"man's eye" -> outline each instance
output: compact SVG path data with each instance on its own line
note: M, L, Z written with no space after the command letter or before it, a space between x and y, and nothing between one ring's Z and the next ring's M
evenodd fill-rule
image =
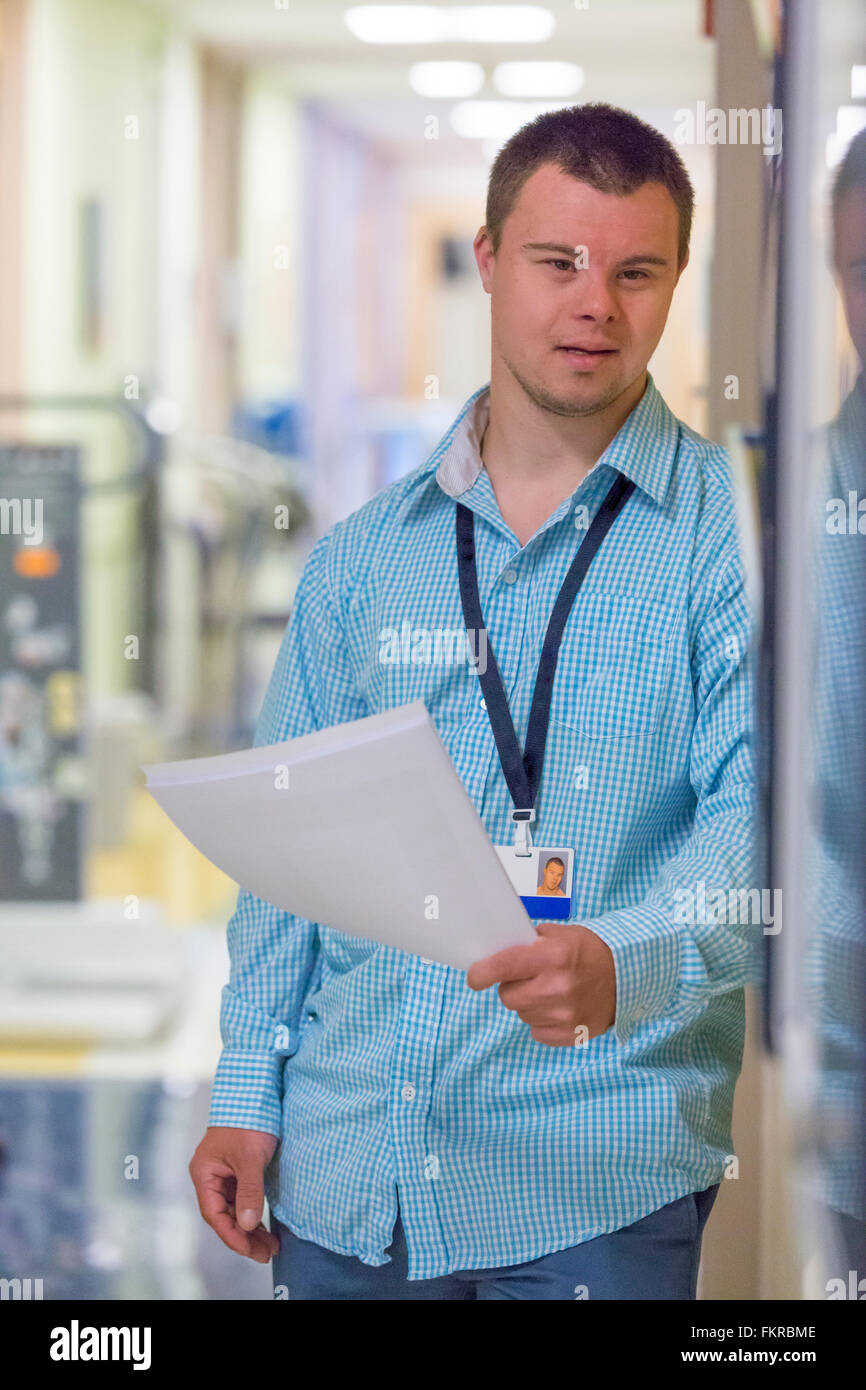
M629 269L622 273L628 276L636 276L640 278L647 279L649 278L646 272L641 270Z
M552 265L558 269L560 268L569 269L574 269L574 263L572 260L560 259L549 259L546 263Z

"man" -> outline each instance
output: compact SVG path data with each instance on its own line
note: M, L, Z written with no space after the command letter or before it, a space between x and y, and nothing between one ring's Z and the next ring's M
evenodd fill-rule
M866 838L866 741L863 736L863 692L866 674L866 377L866 132L855 135L834 177L831 200L832 264L861 371L836 416L813 440L815 491L809 540L815 538L807 629L810 637L809 716L813 742L810 761L810 815L806 885L808 937L802 974L816 1041L815 1158L806 1189L820 1199L832 1219L822 1227L836 1245L827 1262L826 1290L831 1297L851 1297L849 1271L866 1271L866 1087L863 1082L866 1047L866 860L863 855Z
M727 456L672 417L646 370L687 257L694 194L679 156L660 134L623 110L593 104L544 115L509 140L491 167L486 223L475 239L476 262L492 305L492 381L472 396L429 460L331 530L311 551L254 739L264 745L422 697L494 843L574 848L574 896L568 921L537 923L538 940L482 959L466 973L301 920L242 892L228 930L232 967L222 1011L223 1053L214 1085L209 1127L190 1165L203 1215L230 1248L263 1262L275 1253L275 1288L293 1298L694 1298L701 1233L731 1149L730 1115L743 1044L743 986L753 973L750 927L689 909L702 885L746 887L751 881L750 625ZM488 632L487 671L376 661L378 632L401 625L450 630L461 622ZM571 584L567 619L557 637L554 607ZM262 1226L265 1167L273 1232Z
M541 883L538 888L538 896L566 896L560 886L564 874L565 868L563 861L556 856L547 861L545 865Z

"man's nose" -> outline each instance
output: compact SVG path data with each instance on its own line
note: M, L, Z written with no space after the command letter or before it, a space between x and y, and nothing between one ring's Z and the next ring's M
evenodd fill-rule
M590 267L575 271L575 284L572 291L572 309L577 318L588 318L599 321L610 321L617 316L617 302L606 273L600 270L594 270Z

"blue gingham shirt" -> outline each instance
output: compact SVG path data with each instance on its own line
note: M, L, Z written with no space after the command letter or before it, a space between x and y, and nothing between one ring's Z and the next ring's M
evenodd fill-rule
M373 1266L385 1264L399 1204L409 1252L409 1280L521 1263L626 1226L675 1199L720 1181L732 1151L731 1110L744 1039L744 984L756 975L755 926L705 906L710 894L754 887L751 622L728 456L672 416L649 375L643 396L592 470L523 547L504 521L478 448L489 413L489 386L472 395L429 459L330 530L309 554L256 729L256 747L423 699L494 844L511 842L511 805L478 682L468 662L384 661L385 633L462 628L455 545L456 498L474 511L480 598L518 735L523 742L542 642L555 597L584 532L619 470L638 484L588 571L567 623L559 656L534 840L575 850L571 919L596 931L613 952L618 1000L614 1025L581 1047L547 1047L499 997L498 990L471 991L461 971L291 915L242 889L227 930L232 972L221 1004L222 1050L208 1123L268 1131L282 1140L265 1177L271 1211L299 1236ZM388 845L382 845L382 912L388 912Z

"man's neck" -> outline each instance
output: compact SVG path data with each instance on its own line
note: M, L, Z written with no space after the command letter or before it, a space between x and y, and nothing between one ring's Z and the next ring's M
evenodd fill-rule
M481 455L504 519L523 546L565 498L571 495L610 443L643 394L647 383L646 371L609 406L593 414L580 416L560 416L535 404L509 375L501 390L495 367L491 377L489 421L481 443Z

